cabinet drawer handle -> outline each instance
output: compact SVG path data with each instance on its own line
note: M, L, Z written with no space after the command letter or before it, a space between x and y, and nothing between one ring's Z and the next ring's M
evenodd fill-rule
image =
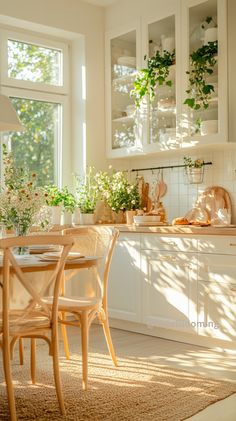
M161 260L172 261L177 261L177 258L173 256L161 256Z
M236 243L230 243L230 246L235 247L236 247Z
M176 248L177 244L173 241L166 241L168 242L162 241L162 244L167 245L175 246Z

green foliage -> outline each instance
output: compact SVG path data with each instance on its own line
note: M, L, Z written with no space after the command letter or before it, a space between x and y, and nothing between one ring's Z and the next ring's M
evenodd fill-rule
M11 133L12 153L19 167L28 167L30 171L38 174L37 184L41 186L55 183L54 157L55 153L54 147L55 141L55 122L59 117L60 106L58 104L23 98L12 98L12 102L25 129L22 133ZM8 73L10 77L38 82L42 82L50 84L56 83L57 75L59 67L57 62L58 58L58 51L16 41L9 41L8 46L9 66Z
M62 206L63 204L63 194L58 188L56 185L48 185L50 186L45 186L45 189L44 187L46 198L46 202L48 206Z
M193 160L191 157L185 157L183 158L184 162L184 165L189 168L200 168L204 165L204 161L200 159Z
M127 178L127 172L118 171L111 174L109 174L106 172L100 172L96 174L96 178L99 189L103 198L106 202L113 210L117 212L121 210L132 210L136 209L140 207L140 198L137 183L130 183Z
M218 41L213 41L215 42L210 42L206 45L204 45L190 55L190 71L185 72L189 75L189 87L186 91L189 96L183 103L187 105L194 110L205 109L209 108L209 100L211 97L212 92L214 92L214 86L208 83L207 82L207 77L213 73L213 69L217 61L216 57L218 50Z
M100 193L97 184L93 167L89 167L84 177L75 176L76 188L76 195L77 205L80 209L81 213L94 213L95 208L98 200L100 196Z
M51 185L49 186L45 186L44 190L45 192L47 205L50 206L60 206L64 209L63 210L68 212L73 213L77 205L77 202L74 195L70 192L69 191L67 186L63 187L60 191L56 185Z
M172 85L172 81L168 79L170 68L170 66L174 64L175 60L175 50L171 53L165 50L161 54L158 50L155 55L147 60L147 68L141 69L138 74L136 79L134 82L134 87L131 91L130 95L135 99L135 104L139 107L142 101L147 94L151 101L155 98L156 92L156 87L164 85L170 86ZM144 56L145 60L148 57Z

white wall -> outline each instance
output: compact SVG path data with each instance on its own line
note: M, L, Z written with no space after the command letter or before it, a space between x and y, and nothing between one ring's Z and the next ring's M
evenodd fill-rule
M172 152L166 152L146 157L141 157L124 160L113 160L113 166L116 168L124 168L128 169L183 164L183 156L190 156L203 159L205 162L212 161L214 165L205 167L204 183L199 185L188 185L182 169L164 170L164 178L168 185L168 190L167 195L163 198L163 202L166 208L169 222L175 217L184 215L187 211L191 209L195 202L199 193L209 186L219 185L227 189L231 197L233 208L233 222L236 223L236 150L234 145L227 144L225 147L217 148L212 147L207 149L187 150ZM115 4L106 9L105 30L109 31L118 25L119 21L121 27L140 18L145 11L149 10L150 14L164 3L166 7L175 0L134 0L120 0ZM236 86L235 80L236 58L235 40L236 40L236 0L228 0L228 53L229 61L228 65L229 83L229 139L232 143L236 141ZM151 185L157 180L157 173L142 172L146 180Z
M0 6L1 22L10 25L15 24L35 31L44 29L41 25L53 28L55 35L63 37L68 37L68 32L80 35L84 35L86 52L85 57L86 61L87 91L86 114L87 150L87 161L100 167L104 167L105 163L105 157L104 153L105 149L104 108L104 9L83 2L79 0L42 0L38 1L34 0L0 0ZM77 166L78 161L74 155L78 153L78 147L72 149L71 153L72 159ZM76 143L81 142L80 133L75 140ZM47 32L48 28L44 31Z

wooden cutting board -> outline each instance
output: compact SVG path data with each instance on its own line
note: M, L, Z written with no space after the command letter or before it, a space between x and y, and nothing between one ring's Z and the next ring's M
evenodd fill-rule
M230 198L229 194L225 188L218 186L214 186L207 188L199 197L196 204L196 205L206 211L207 211L209 218L209 222L214 221L217 217L217 213L219 209L225 209L229 212L228 213L232 214L232 207Z

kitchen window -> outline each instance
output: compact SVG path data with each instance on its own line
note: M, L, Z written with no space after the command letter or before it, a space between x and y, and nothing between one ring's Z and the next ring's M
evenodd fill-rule
M7 143L18 165L28 167L31 172L36 172L38 176L38 185L61 184L63 178L62 169L63 148L69 147L64 143L64 133L69 133L68 121L66 117L69 100L68 79L69 57L68 53L69 45L65 43L59 43L51 40L20 33L15 33L2 30L1 35L1 92L9 97L18 114L21 121L25 128L25 132L13 132L2 135L3 141Z

